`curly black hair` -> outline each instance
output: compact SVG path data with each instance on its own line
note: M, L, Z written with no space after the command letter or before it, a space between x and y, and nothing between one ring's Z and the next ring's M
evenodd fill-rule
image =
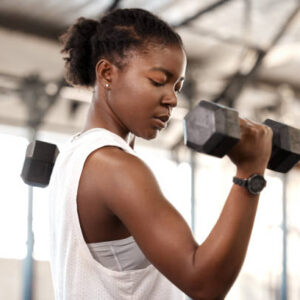
M60 38L63 45L61 52L68 55L65 57L66 79L71 85L90 87L94 85L96 77L95 71L95 67L100 58L104 58L108 59L118 67L121 68L126 64L124 59L129 50L136 49L145 49L151 43L166 46L182 46L182 41L179 35L165 22L148 11L141 9L118 9L103 16L100 21L80 17Z

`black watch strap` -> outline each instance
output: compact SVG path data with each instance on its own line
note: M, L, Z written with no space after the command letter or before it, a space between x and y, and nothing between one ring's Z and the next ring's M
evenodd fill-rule
M266 181L262 175L256 174L254 174L252 175L246 179L235 177L233 178L233 182L236 184L246 188L250 194L254 195L258 195L264 188L266 185Z
M233 183L234 183L241 186L246 187L247 187L247 180L249 179L244 179L236 177L233 177Z

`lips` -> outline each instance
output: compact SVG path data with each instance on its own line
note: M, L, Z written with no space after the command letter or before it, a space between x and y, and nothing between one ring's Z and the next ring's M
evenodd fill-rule
M168 122L169 118L170 118L169 115L162 115L160 116L156 116L155 118L160 120L165 123Z
M159 115L161 116L156 116L152 118L155 120L156 125L155 125L159 130L165 128L166 126L166 124L169 119L169 115Z

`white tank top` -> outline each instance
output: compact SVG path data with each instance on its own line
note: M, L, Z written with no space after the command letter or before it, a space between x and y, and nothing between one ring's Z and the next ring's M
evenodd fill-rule
M111 270L95 259L84 240L79 221L77 210L77 193L80 176L86 159L96 149L106 146L115 146L123 149L131 154L136 155L132 148L120 137L102 128L95 128L71 139L60 152L54 167L50 183L49 210L50 232L50 263L55 295L55 300L83 300L87 299L98 300L182 300L186 299L185 295L151 264L138 270Z
M94 258L104 266L112 270L120 271L133 270L141 269L146 267L151 264L144 255L143 253L132 236L123 239L104 242L92 243L87 244L90 251Z

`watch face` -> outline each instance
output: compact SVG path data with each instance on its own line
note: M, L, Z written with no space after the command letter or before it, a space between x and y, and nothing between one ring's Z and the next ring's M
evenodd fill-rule
M254 175L250 177L248 183L248 188L251 193L256 194L260 193L265 186L266 184L266 182L262 175Z

